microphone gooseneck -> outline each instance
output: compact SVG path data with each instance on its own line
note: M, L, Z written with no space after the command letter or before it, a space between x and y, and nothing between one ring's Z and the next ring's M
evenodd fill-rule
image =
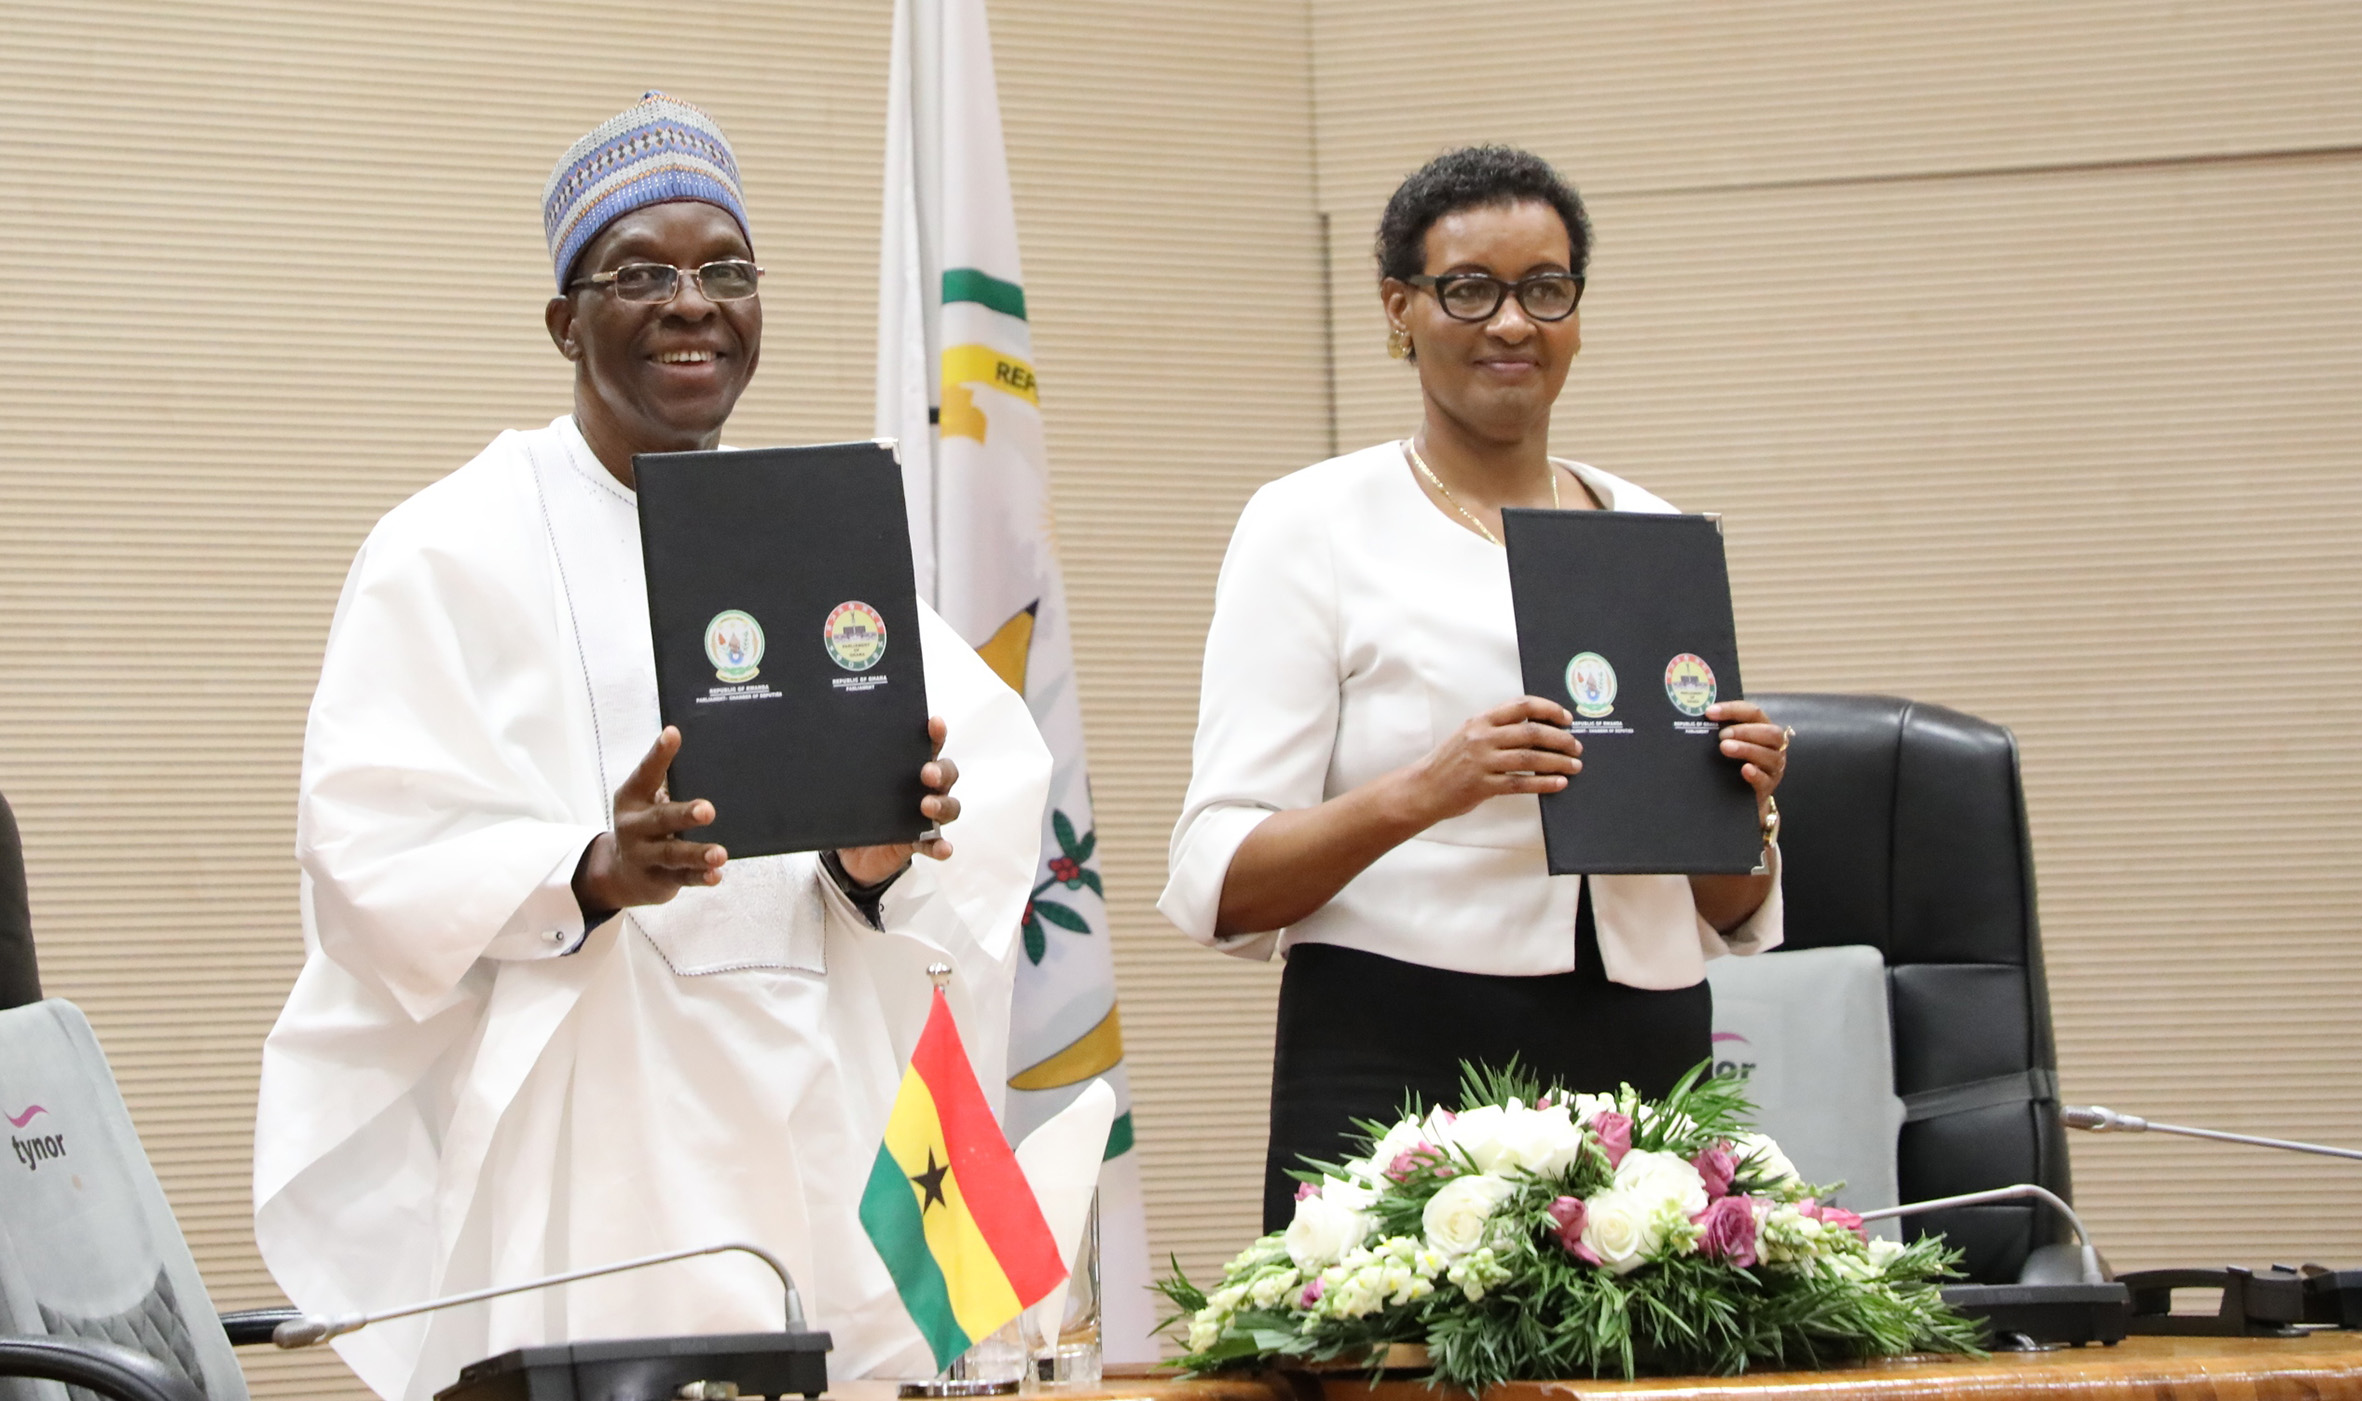
M727 1251L753 1255L764 1262L778 1278L784 1290L786 1331L802 1330L805 1320L799 1293L786 1267L775 1255L761 1247L744 1243L724 1243L652 1255L502 1286L490 1287L370 1314L310 1314L279 1324L273 1333L273 1344L282 1349L299 1349L356 1331L370 1324L495 1298Z
M2011 1200L2032 1199L2043 1201L2063 1216L2075 1231L2081 1252L2081 1271L2084 1283L2097 1284L2108 1282L2089 1232L2070 1204L2050 1190L2035 1184L2025 1183L1871 1210L1858 1214L1866 1222L1956 1207Z
M2362 1151L2319 1144L2169 1124L2115 1111L2103 1106L2060 1106L2059 1121L2066 1127L2096 1132L2155 1132L2361 1161Z

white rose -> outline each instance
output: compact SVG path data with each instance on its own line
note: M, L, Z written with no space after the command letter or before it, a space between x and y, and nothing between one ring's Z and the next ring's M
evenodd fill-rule
M1610 1189L1629 1195L1653 1208L1670 1203L1685 1217L1706 1210L1708 1199L1703 1180L1694 1166L1674 1153L1650 1150L1634 1150L1627 1153L1614 1171Z
M1427 1244L1447 1259L1456 1258L1477 1248L1482 1242L1489 1219L1502 1203L1514 1195L1516 1188L1504 1179L1487 1174L1472 1174L1452 1178L1429 1200L1421 1219Z
M1658 1201L1644 1201L1613 1187L1587 1199L1582 1243L1613 1273L1623 1275L1645 1263L1646 1258L1660 1243Z
M1579 1122L1588 1123L1604 1113L1620 1112L1616 1096L1590 1093L1578 1093L1574 1099L1573 1117Z
M1480 1172L1491 1173L1501 1164L1505 1151L1501 1136L1505 1112L1500 1106L1484 1105L1460 1113L1450 1126L1451 1145L1464 1154Z
M1801 1178L1795 1167L1773 1139L1759 1132L1746 1132L1733 1137L1734 1149L1746 1173L1765 1185L1802 1186Z
M1298 1200L1295 1215L1284 1236L1288 1256L1299 1269L1310 1272L1333 1263L1362 1242L1373 1226L1369 1217L1353 1206L1333 1199L1325 1189L1323 1193Z
M1555 1176L1577 1161L1584 1138L1565 1105L1560 1104L1544 1109L1522 1109L1513 1105L1503 1117L1497 1138L1503 1153L1503 1167L1514 1166L1539 1176Z
M1354 1211L1366 1211L1376 1200L1378 1193L1375 1188L1363 1182L1324 1177L1319 1196L1333 1204Z

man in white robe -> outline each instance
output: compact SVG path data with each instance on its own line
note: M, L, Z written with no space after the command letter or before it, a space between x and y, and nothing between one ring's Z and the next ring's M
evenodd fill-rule
M256 1145L256 1237L276 1280L305 1311L358 1312L672 1249L747 1240L782 1256L800 1285L812 1324L834 1334L834 1376L928 1374L928 1354L857 1220L857 1205L904 1065L929 1009L929 963L952 963L951 1005L976 1064L1003 1064L1015 933L1030 886L1050 761L1024 706L938 618L921 608L929 709L944 726L923 809L958 841L735 861L684 831L712 818L709 805L659 789L678 732L660 730L630 454L712 446L757 357L761 322L734 163L718 130L697 110L654 94L576 144L544 194L559 294L547 309L553 340L576 366L575 413L537 430L504 433L477 458L388 513L361 548L338 604L307 732L297 829L307 961L265 1051ZM362 1379L385 1398L429 1398L473 1359L544 1340L778 1329L783 1307L777 1280L749 1257L723 1254L374 1326L336 1342Z

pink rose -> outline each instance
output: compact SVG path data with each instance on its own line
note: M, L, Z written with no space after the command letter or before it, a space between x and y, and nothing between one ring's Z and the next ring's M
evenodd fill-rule
M1572 1196L1561 1196L1553 1201L1547 1211L1548 1218L1554 1223L1553 1237L1567 1252L1593 1265L1601 1264L1599 1256L1581 1241L1587 1221L1587 1208L1582 1200Z
M1806 1214L1814 1215L1823 1224L1850 1230L1867 1244L1868 1236L1862 1218L1857 1214L1845 1209L1830 1205L1822 1205Z
M1711 1202L1706 1210L1693 1216L1692 1220L1703 1228L1698 1244L1699 1251L1706 1256L1739 1268L1749 1268L1756 1264L1757 1222L1753 1201L1750 1197L1725 1195Z
M1319 1196L1320 1190L1316 1184L1309 1182L1301 1182L1295 1194L1295 1201L1302 1201Z
M1604 1152L1611 1169L1620 1164L1626 1153L1630 1151L1633 1122L1630 1117L1611 1111L1601 1113L1591 1120L1589 1126L1595 1138Z
M1581 1244L1581 1236L1586 1223L1587 1215L1585 1204L1581 1199L1571 1196L1560 1196L1554 1200L1546 1212L1555 1227L1555 1237L1561 1246L1570 1253L1577 1253Z
M1396 1156L1385 1172L1392 1181L1401 1182L1406 1180L1423 1165L1443 1163L1444 1155L1431 1144L1422 1140L1412 1147L1404 1150Z
M1299 1307L1309 1309L1317 1303L1324 1293L1324 1285L1320 1278L1316 1277L1306 1285L1299 1298Z
M1728 1142L1718 1142L1693 1158L1692 1164L1700 1174L1710 1201L1728 1196L1738 1163L1737 1156Z

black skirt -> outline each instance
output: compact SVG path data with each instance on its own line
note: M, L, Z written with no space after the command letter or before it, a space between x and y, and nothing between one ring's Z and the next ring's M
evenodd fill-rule
M1536 1079L1575 1090L1603 1092L1629 1081L1644 1095L1660 1096L1711 1050L1712 1000L1706 982L1675 990L1645 990L1610 982L1603 972L1587 882L1577 908L1577 968L1567 974L1504 976L1442 970L1336 945L1300 944L1289 949L1279 1000L1263 1219L1265 1231L1279 1230L1292 1219L1297 1180L1287 1174L1307 1157L1333 1163L1347 1156L1356 1118L1391 1123L1409 1096L1429 1105L1458 1103L1462 1061L1502 1067L1513 1055Z

